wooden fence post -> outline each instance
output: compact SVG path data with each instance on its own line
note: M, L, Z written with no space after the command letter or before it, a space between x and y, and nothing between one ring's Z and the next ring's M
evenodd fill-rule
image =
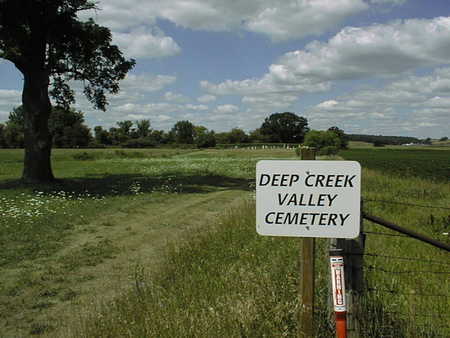
M347 308L347 338L358 338L362 336L360 328L361 303L360 298L362 294L364 287L363 262L364 257L365 237L363 232L362 201L361 202L361 216L360 220L361 224L359 237L350 240L342 239L330 239L330 252L338 250L342 251L344 257L345 267L346 300Z
M298 320L299 330L298 328L299 337L306 338L310 338L314 336L314 291L315 269L314 265L315 251L315 238L302 238L302 243L300 257L300 284L299 288L300 298L299 321ZM301 160L315 160L315 150L310 148L301 148Z

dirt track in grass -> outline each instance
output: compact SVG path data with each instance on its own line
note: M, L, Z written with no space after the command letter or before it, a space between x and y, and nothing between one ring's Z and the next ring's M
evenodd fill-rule
M167 243L183 240L189 233L202 231L221 213L249 194L240 189L230 190L222 190L205 193L177 194L163 194L156 196L142 197L124 204L114 211L103 212L99 210L98 217L88 222L79 221L63 249L52 256L20 264L20 268L4 269L2 280L9 285L20 285L20 287L12 288L8 295L3 297L0 307L7 308L11 311L0 317L1 337L24 337L35 335L63 337L65 328L68 322L89 309L118 295L136 284L136 273L143 271L147 274L155 273L162 260Z

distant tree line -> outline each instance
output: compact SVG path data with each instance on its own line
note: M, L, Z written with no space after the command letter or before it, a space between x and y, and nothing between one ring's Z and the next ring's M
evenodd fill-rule
M427 140L421 140L414 137L394 136L370 135L358 134L348 134L347 136L350 141L359 141L371 143L376 146L391 145L398 145L414 143L416 144L423 143L427 143ZM428 141L431 143L431 140Z
M126 120L116 122L115 126L107 129L97 125L92 131L85 123L84 116L82 112L57 106L52 109L48 124L54 147L65 148L76 148L91 147L95 148L113 146L117 147L140 148L154 147L167 145L203 148L214 147L218 145L234 145L238 144L271 143L303 144L318 149L321 154L333 154L348 146L348 141L361 141L373 143L377 145L415 143L426 142L413 137L364 135L354 134L346 135L344 131L335 126L325 131L310 130L307 119L290 112L278 113L273 113L264 120L260 127L247 133L242 129L236 127L227 132L216 132L203 126L196 125L186 120L176 122L172 128L168 131L153 129L150 120L146 119L136 121ZM24 148L24 113L21 105L10 113L7 122L0 125L0 148Z
M65 109L59 106L52 108L48 124L52 138L53 146L63 148L116 146L134 148L154 147L162 145L171 145L203 148L214 147L218 144L267 143L283 142L288 143L302 143L306 134L309 130L307 120L293 113L275 113L266 118L260 127L248 133L239 128L234 128L227 132L216 132L205 127L196 125L186 120L176 122L172 128L168 131L153 129L150 120L131 121L131 120L118 121L115 126L107 129L101 126L96 126L92 130L86 126L82 112L71 109ZM24 148L24 112L22 106L13 109L6 123L0 125L0 147L7 148Z

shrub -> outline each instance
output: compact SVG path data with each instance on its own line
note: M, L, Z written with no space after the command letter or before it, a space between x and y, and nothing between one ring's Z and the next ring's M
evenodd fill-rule
M321 148L318 153L320 155L336 155L339 151L339 149L337 147L333 146L327 146L322 148Z
M124 148L151 148L156 146L154 142L151 140L144 138L139 138L135 139L131 139L124 142L120 145Z
M144 158L145 156L145 154L143 152L133 151L115 150L114 153L115 157L124 158Z
M86 152L79 152L81 153L76 153L72 155L73 159L78 160L95 160L95 158L94 154Z
M373 142L373 146L376 147L384 147L385 145L385 143L379 140L377 140Z
M338 136L335 132L331 131L325 131L311 130L306 134L305 139L304 145L315 148L320 150L321 149L329 147L333 147L338 149L341 148L341 142Z
M94 149L105 149L107 145L95 142L92 142L88 144L87 148Z
M200 135L196 138L196 144L198 148L204 148L215 147L216 145L216 139L213 132L209 133L204 133Z

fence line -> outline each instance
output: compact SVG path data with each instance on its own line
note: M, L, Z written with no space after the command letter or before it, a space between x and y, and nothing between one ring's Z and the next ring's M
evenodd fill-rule
M365 231L364 232L365 234L378 235L388 236L397 237L411 238L410 236L397 234L383 233L379 232Z
M373 202L395 204L410 206L420 207L422 208L439 209L450 210L450 208L449 207L437 206L422 205L418 204L404 202L400 202L389 200L380 200L368 199L364 199L364 202Z
M363 212L362 217L375 223L386 227L390 229L407 235L432 245L436 247L450 252L450 245L440 242L424 235L418 233L399 226L395 224L378 217Z
M403 316L420 317L425 317L434 318L445 319L449 318L446 316L442 316L442 314L440 312L439 314L435 313L421 313L407 312L389 311L384 312L387 314L391 314L396 315Z
M395 321L397 317L411 319L415 322L423 317L420 325L430 321L434 323L432 328L445 330L449 328L446 313L440 313L437 308L430 312L427 304L436 304L440 302L446 302L450 299L450 295L443 288L417 289L416 287L396 289L394 282L398 282L402 275L409 281L415 275L434 275L439 278L447 279L450 274L450 261L431 260L415 256L398 256L387 253L369 252L346 252L350 256L361 256L361 262L359 268L366 274L374 273L384 280L383 285L370 285L366 278L363 292L374 297L398 299L394 304L383 304L383 313ZM450 245L441 242L397 225L378 217L370 215L362 211L361 217L374 223L385 227L398 233L389 233L378 230L372 231L365 231L362 226L361 231L363 238L381 236L407 238L412 238L431 245L447 252L450 252ZM405 301L411 302L417 297L416 307L423 303L424 308L416 311L415 308L398 308L400 312L395 310L399 304ZM400 262L390 270L383 267L383 260L398 260L412 263L404 264ZM428 207L428 206L405 203L399 203L421 207ZM364 257L373 257L374 261L367 261ZM450 209L450 208L429 207L435 209ZM381 201L370 200L376 203ZM412 303L407 307L413 307ZM388 203L392 201L382 201ZM381 296L387 294L390 296Z
M385 273L398 274L417 273L424 273L443 274L449 274L450 276L450 271L416 271L410 270L398 271L394 271L388 270L371 265L370 265L365 268L365 269L375 271L380 271Z
M433 264L446 265L450 266L450 263L441 261L431 260L422 259L421 257L405 257L397 256L385 255L373 253L365 253L361 254L355 253L347 253L347 255L356 256L363 256L378 257L390 259L404 260L411 261L420 262L429 264Z
M380 292L394 294L408 296L430 297L450 297L450 295L448 294L432 294L412 293L414 292L408 293L403 293L393 289L389 289L371 288L367 288L366 291L371 292Z

